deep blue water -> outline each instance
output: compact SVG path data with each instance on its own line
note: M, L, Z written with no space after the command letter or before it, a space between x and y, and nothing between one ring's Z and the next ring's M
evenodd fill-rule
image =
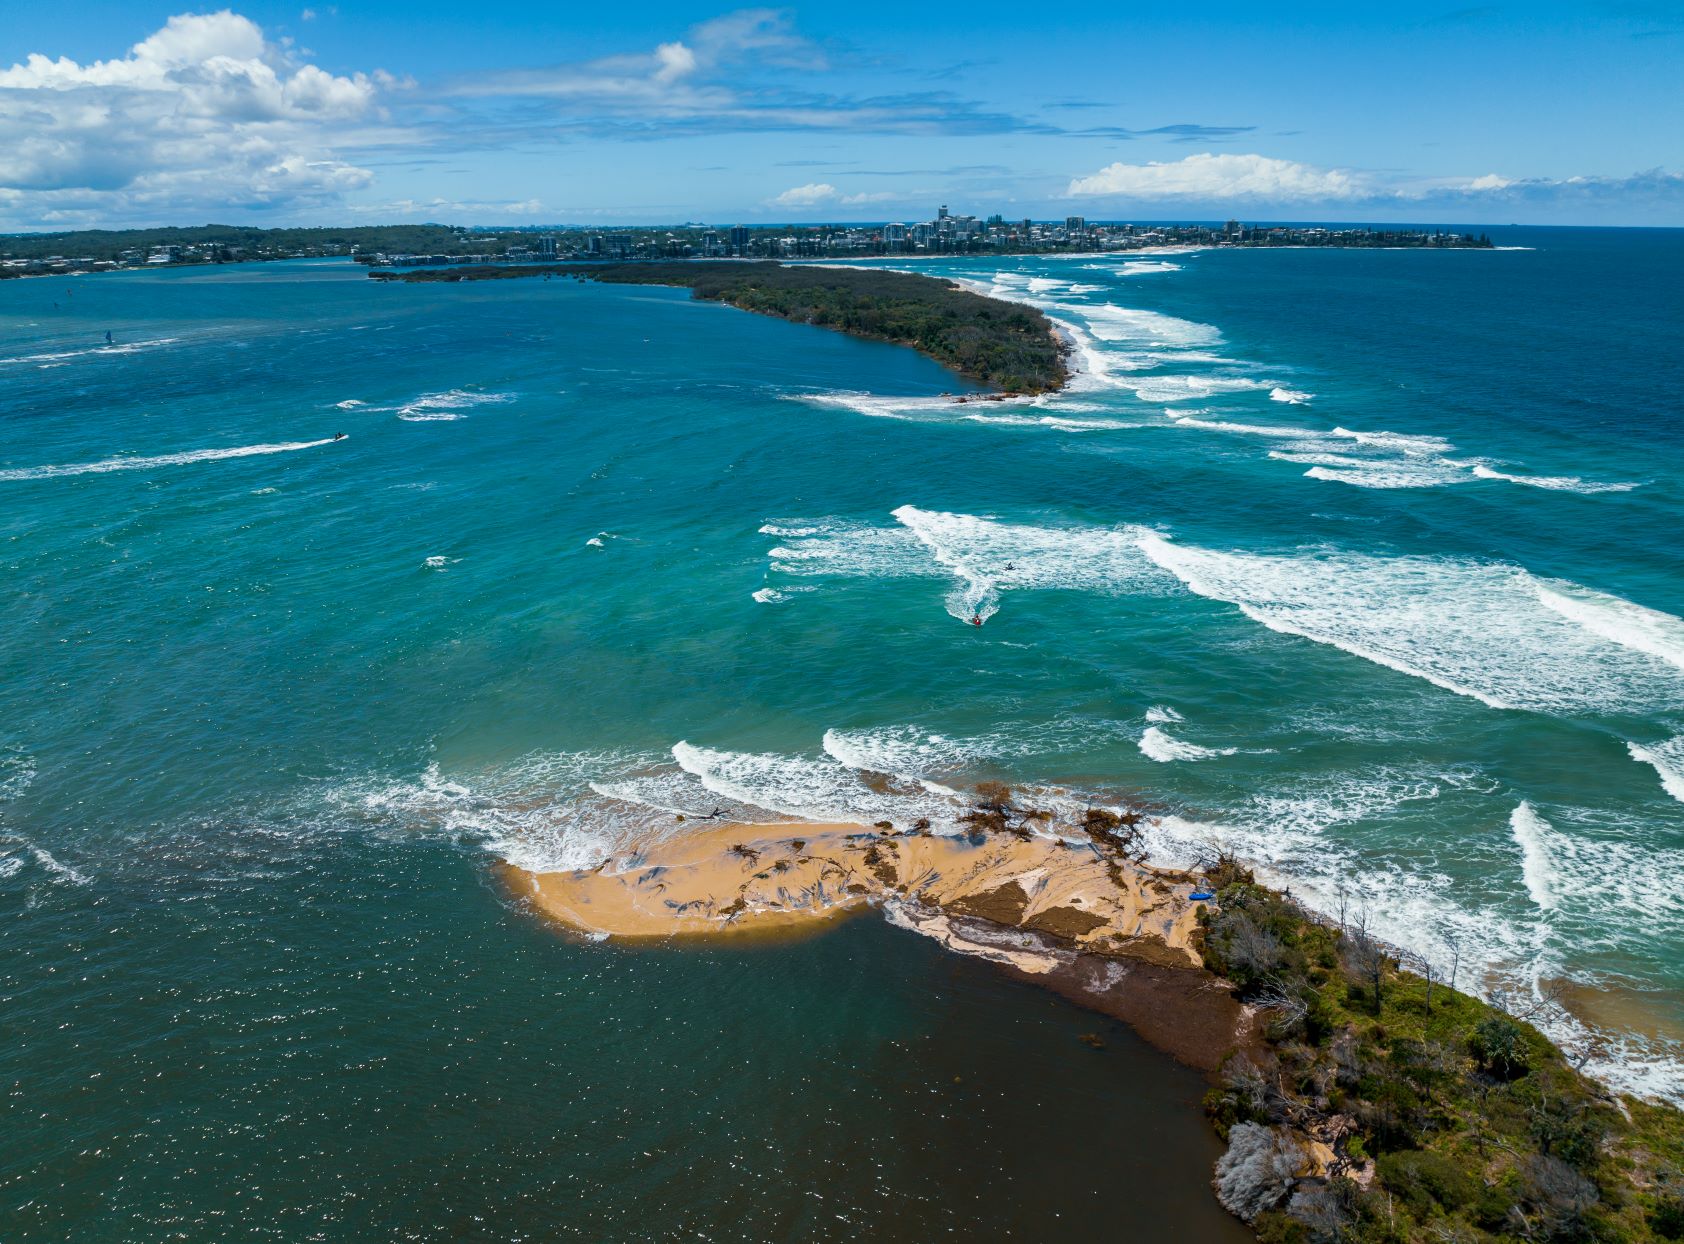
M0 898L7 924L8 1111L31 1143L0 1170L0 1196L36 1203L35 1238L97 1237L100 1212L156 1212L170 1154L184 1162L178 1201L190 1238L215 1238L216 1187L262 1168L268 1208L317 1214L329 1239L377 1229L365 1200L428 1187L481 1215L518 1204L523 1231L558 1231L557 1179L621 1204L641 1167L611 1144L604 1083L643 1149L778 1133L802 1099L837 1125L799 1134L828 1172L919 1144L976 1174L1009 1169L1006 1135L1029 1124L976 1109L933 1138L901 1112L879 1137L846 1076L807 1072L801 1045L825 1033L849 1068L903 1065L934 1081L960 1074L904 1033L966 1032L985 1058L1092 1023L976 970L960 990L934 948L874 925L748 958L574 946L536 927L500 885L497 862L556 868L675 824L673 810L895 819L953 811L938 791L913 805L872 792L862 768L955 786L1000 776L1054 799L1147 801L1162 860L1236 848L1314 902L1364 905L1388 937L1461 969L1461 983L1528 996L1574 985L1548 1022L1611 1079L1677 1095L1684 1014L1684 572L1676 552L1684 505L1684 237L1675 231L1502 230L1500 252L1214 251L1156 256L941 261L923 265L1043 306L1080 339L1088 370L1066 394L1029 403L952 403L966 385L911 352L690 301L684 292L546 281L388 287L337 261L0 283ZM1003 1211L956 1176L931 1194L906 1162L870 1222L955 1225ZM603 1015L630 1041L707 1013L706 1052L604 1058ZM1066 1102L1093 1067L1050 1054L990 1090ZM719 1227L753 1186L740 1165L680 1179L673 1204L717 1191ZM395 1119L354 1177L347 1124L380 1108ZM752 1100L744 1120L701 1108L689 1093ZM1114 1106L1129 1099L1137 1051L1117 1056ZM770 1097L734 1087L763 1058ZM1205 1143L1191 1110L1177 1145Z

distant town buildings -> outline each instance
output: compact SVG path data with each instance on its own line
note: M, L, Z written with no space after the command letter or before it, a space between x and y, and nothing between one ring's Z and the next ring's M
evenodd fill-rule
M695 223L663 228L514 230L427 226L375 226L341 230L228 230L225 241L193 230L198 240L177 243L146 240L190 231L170 230L99 234L105 253L73 257L43 253L43 243L62 245L85 235L0 237L0 277L171 265L347 255L370 265L405 267L474 263L693 258L861 258L911 255L1012 254L1131 251L1164 246L1244 247L1429 248L1490 247L1489 237L1438 230L1245 224L1233 219L1221 224L1146 224L1090 221L1082 215L1044 222L955 214L942 204L931 219L915 222L716 227ZM394 249L389 242L396 237L424 239L429 251Z

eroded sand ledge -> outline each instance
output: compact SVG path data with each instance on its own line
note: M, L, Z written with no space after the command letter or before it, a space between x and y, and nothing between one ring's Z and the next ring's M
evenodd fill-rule
M1095 843L979 831L958 837L839 824L701 825L609 858L591 870L549 873L514 872L511 879L541 913L582 934L624 939L712 938L745 933L795 930L878 906L892 922L932 937L953 951L988 958L1010 972L1129 1022L1143 1037L1192 1065L1210 1070L1247 1037L1247 1013L1200 963L1194 878L1137 864Z

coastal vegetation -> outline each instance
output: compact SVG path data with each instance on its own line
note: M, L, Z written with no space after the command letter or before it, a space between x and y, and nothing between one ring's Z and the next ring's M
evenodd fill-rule
M1205 1104L1228 1146L1215 1183L1224 1205L1251 1222L1265 1244L1400 1244L1502 1241L1639 1241L1684 1239L1684 1116L1671 1107L1613 1095L1580 1073L1579 1065L1527 1021L1451 988L1428 967L1373 937L1361 919L1329 925L1264 886L1233 860L1222 860L1208 875L1215 899L1201 916L1205 965L1266 1017L1256 1045L1232 1054Z
M561 275L616 284L650 284L690 288L694 297L862 337L910 346L977 382L1011 394L1037 394L1061 388L1068 376L1061 345L1051 322L1037 310L980 295L937 277L875 269L790 266L766 262L680 262L658 263L479 266L369 273L375 279L411 282L447 282Z

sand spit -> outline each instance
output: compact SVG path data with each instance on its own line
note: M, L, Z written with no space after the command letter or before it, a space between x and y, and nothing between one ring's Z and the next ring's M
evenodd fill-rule
M555 873L514 873L513 880L539 911L571 930L596 938L665 939L796 932L876 907L892 922L934 938L951 950L988 959L1012 974L1130 1023L1147 1040L1195 1066L1212 1070L1245 1036L1247 1011L1200 964L1195 882L1184 874L1160 872L1118 857L1100 843L982 831L956 837L841 824L708 825L612 857L594 869Z

